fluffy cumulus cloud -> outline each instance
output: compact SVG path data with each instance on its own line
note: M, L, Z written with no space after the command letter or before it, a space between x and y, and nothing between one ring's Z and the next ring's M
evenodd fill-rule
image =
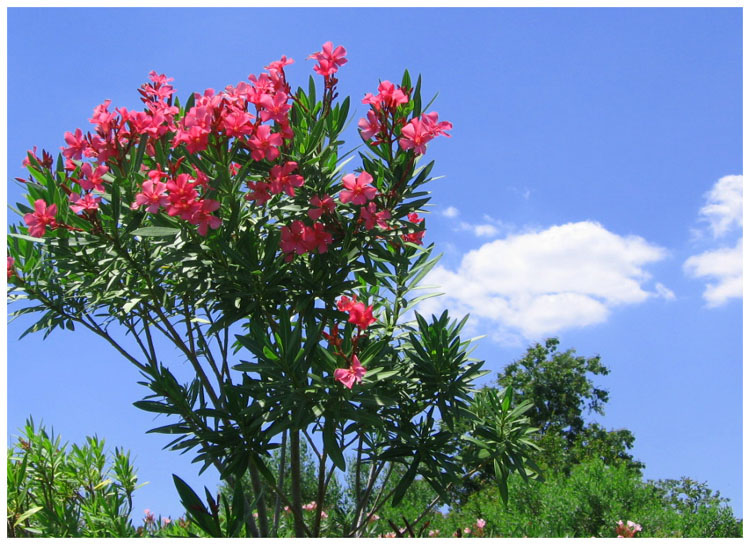
M740 238L735 247L712 250L690 257L684 264L684 271L691 277L709 279L703 294L707 307L717 307L723 305L733 298L742 298L742 238Z
M688 276L706 281L703 297L708 307L713 308L721 306L735 298L742 298L742 244L741 231L743 223L742 217L743 197L742 183L743 179L742 175L723 176L706 195L706 204L699 210L699 219L708 224L708 229L713 238L720 246L689 257L684 263L683 269ZM720 240L738 238L735 245L728 245Z
M495 339L506 339L519 335L531 339L555 333L566 328L587 326L604 322L615 307L640 303L652 297L673 298L672 291L659 283L652 289L645 287L651 277L643 267L666 257L665 251L637 236L621 236L607 230L598 223L588 221L555 226L544 230L511 235L487 243L463 256L461 264L455 271L439 266L428 275L422 284L436 286L446 295L423 302L419 312L427 314L447 306L456 315L470 313L479 332L491 334Z
M742 185L743 179L742 175L728 175L718 180L712 189L706 196L706 203L700 210L699 214L702 220L707 222L713 236L717 238L728 233L733 229L742 227Z

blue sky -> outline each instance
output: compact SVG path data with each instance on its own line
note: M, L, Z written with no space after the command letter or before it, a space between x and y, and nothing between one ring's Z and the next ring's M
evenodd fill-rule
M296 60L286 71L293 84L305 84L313 63L304 59L328 40L347 47L349 62L340 71L340 94L358 100L382 79L398 80L404 68L422 74L425 93L440 92L433 108L454 124L453 136L431 142L427 156L436 161L431 213L427 219L428 237L445 256L429 280L447 294L426 307L472 313L471 333L485 336L475 353L494 373L522 355L528 345L553 335L585 357L599 354L612 373L596 381L611 392L606 415L596 419L608 428L629 428L636 436L634 455L646 464L646 478L692 477L729 496L738 517L742 508L742 320L741 261L742 213L742 11L736 9L31 9L8 9L8 180L24 175L19 163L32 146L58 151L66 130L87 129L93 107L109 97L113 106L140 107L136 90L151 69L172 76L178 95L235 84L284 54ZM143 433L161 423L130 405L144 395L136 370L102 342L83 332L56 332L43 342L40 334L16 340L30 321L22 320L8 325L8 438L12 437L30 414L74 442L94 433L133 451L141 480L151 483L136 492L135 517L146 509L175 517L182 512L170 476L175 472L192 485L215 485L215 473L198 477L187 456L161 450L166 437ZM8 199L13 204L21 198L21 189L9 182ZM367 110L361 103L354 112L356 121ZM354 123L347 142L358 144Z

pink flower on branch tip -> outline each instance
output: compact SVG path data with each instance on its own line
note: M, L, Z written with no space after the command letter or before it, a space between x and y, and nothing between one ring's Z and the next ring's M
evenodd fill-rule
M350 202L356 205L363 205L368 201L374 199L377 193L377 189L370 185L373 180L372 176L364 170L355 180L354 174L349 174L343 177L343 183L345 190L340 191L339 199L342 203L346 203Z
M150 213L158 213L161 207L167 207L170 202L166 191L167 184L159 181L157 177L156 179L150 177L149 180L144 182L142 186L141 192L135 195L135 200L131 207L132 209L136 209L142 206L147 205L146 211Z
M274 61L270 63L266 66L264 68L272 72L283 72L285 66L294 63L294 59L288 59L284 54L280 60Z
M213 229L217 229L222 222L221 218L213 215L212 212L216 211L220 206L219 201L208 199L204 199L198 202L200 207L194 212L189 221L193 224L198 226L197 231L202 236L206 236L209 228Z
M7 275L8 281L15 273L14 266L15 262L14 258L10 256L7 256Z
M25 214L24 219L29 228L29 235L35 237L41 237L45 234L47 226L51 229L57 228L57 224L55 218L57 212L57 208L55 204L47 205L43 199L37 199L34 204L34 212Z
M89 144L87 141L80 128L76 128L75 133L67 132L65 133L64 137L67 147L61 148L64 157L68 159L73 159L80 160L84 154L89 150Z
M247 142L251 150L251 156L256 161L260 161L264 159L271 161L275 160L279 155L278 147L282 145L283 141L281 135L277 133L271 133L271 127L267 125L260 125L256 130L254 136Z
M333 199L326 194L321 197L317 196L318 195L312 197L310 203L314 208L308 209L308 216L314 221L319 219L324 214L331 214L335 209L335 203Z
M269 174L270 188L271 194L277 194L283 191L288 195L294 197L295 195L295 188L303 187L305 180L300 174L292 174L298 167L296 162L291 161L281 165L275 165L271 168Z
M97 165L95 170L90 163L82 163L80 170L80 178L74 180L85 190L90 190L94 189L101 192L104 192L103 180L102 176L106 174L109 170L106 165Z
M70 207L77 215L85 211L94 211L98 209L102 197L93 197L90 193L80 196L74 193L70 195Z
M352 362L350 368L339 368L334 371L334 378L348 388L351 389L355 382L360 383L366 373L367 369L362 366L356 355L352 356Z
M328 77L337 72L339 67L348 62L345 57L347 53L343 46L337 46L334 50L332 42L323 43L322 51L311 54L307 59L315 59L319 63L312 69L321 76Z
M418 118L414 118L407 123L401 130L401 136L398 143L403 151L413 150L417 154L423 155L426 151L426 144L438 135L451 136L445 131L453 129L451 122L437 122L438 116L437 112L433 112L428 114L423 114Z

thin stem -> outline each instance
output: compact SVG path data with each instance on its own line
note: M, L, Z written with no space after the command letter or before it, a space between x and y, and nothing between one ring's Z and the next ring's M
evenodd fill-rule
M304 537L304 527L303 514L301 508L302 501L301 496L301 475L299 430L292 430L290 436L291 450L290 454L291 460L292 509L294 518L295 537Z
M257 507L258 515L261 537L269 537L267 513L265 499L265 494L259 478L258 471L251 459L249 466L249 472L254 493L257 499ZM249 513L245 516L251 516Z
M280 460L280 464L278 486L278 490L283 490L285 475L286 452L287 444L287 432L285 429L282 436ZM274 523L274 536L277 536L280 519L281 503L281 496L277 491L276 495L276 499L273 525Z

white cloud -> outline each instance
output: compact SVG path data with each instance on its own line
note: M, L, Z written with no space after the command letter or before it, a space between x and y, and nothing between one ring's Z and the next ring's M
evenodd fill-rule
M497 235L499 231L494 225L490 224L470 224L466 222L462 222L457 226L460 230L472 232L475 236L480 237L492 237Z
M565 328L586 326L604 322L615 306L640 303L651 297L669 298L671 292L663 286L649 292L643 285L650 277L642 266L663 259L666 251L636 236L620 236L610 232L596 222L579 222L556 226L543 230L512 235L489 242L463 256L460 266L454 271L438 266L424 280L424 285L437 285L446 296L427 300L420 310L425 315L447 306L456 316L469 312L481 333L489 333L496 339L508 338L518 334L531 338L554 333Z
M706 194L706 203L700 210L699 214L702 220L708 223L713 236L717 238L726 234L734 228L741 228L743 224L742 217L742 204L743 192L742 185L743 175L728 175L718 180L710 192Z
M742 240L741 233L735 247L724 247L711 249L690 257L683 264L684 273L693 278L707 279L703 297L708 308L719 307L734 298L742 298ZM706 195L706 203L699 211L700 220L707 223L714 239L734 233L743 226L743 175L729 175L720 178Z
M708 278L715 281L706 284L706 288L703 293L703 297L708 307L719 307L733 298L742 298L742 238L740 238L734 248L723 248L708 251L688 258L684 264L684 270L689 276L697 278Z
M449 218L456 218L459 214L459 210L453 206L449 206L441 212L442 215Z

